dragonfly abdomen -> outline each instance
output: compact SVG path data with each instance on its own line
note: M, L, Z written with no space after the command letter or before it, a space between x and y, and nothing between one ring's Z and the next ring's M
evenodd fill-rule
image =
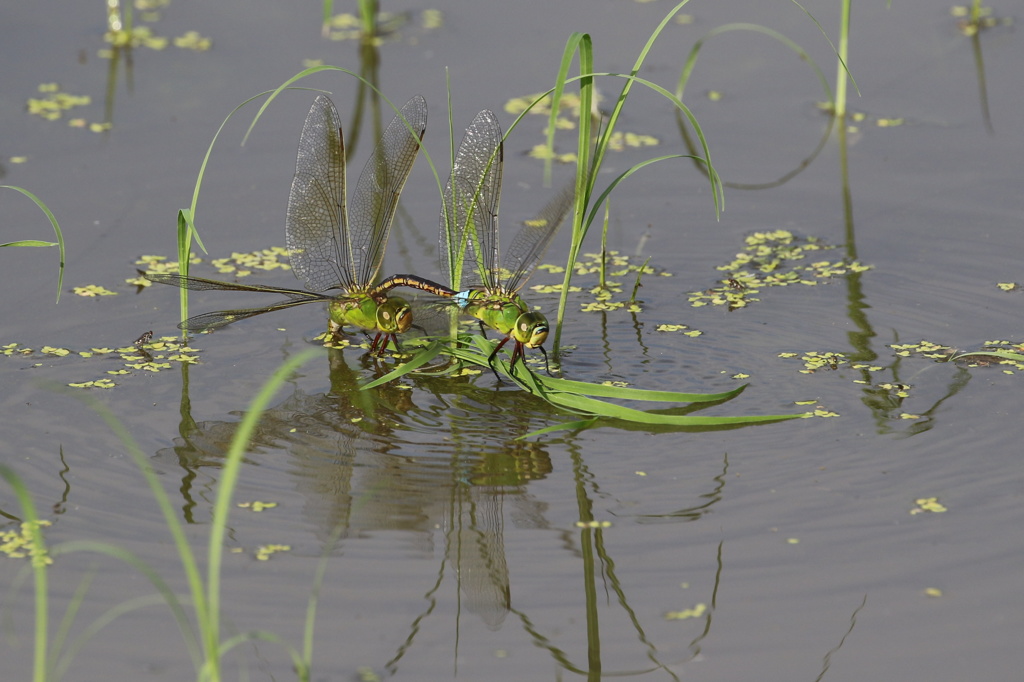
M457 296L457 292L441 284L418 276L406 274L400 274L389 277L381 282L369 292L370 296L378 301L386 299L386 293L395 287L402 286L418 289L445 298L450 298Z

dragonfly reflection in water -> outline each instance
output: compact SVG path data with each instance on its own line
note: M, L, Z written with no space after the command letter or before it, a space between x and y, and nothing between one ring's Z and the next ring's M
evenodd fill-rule
M509 340L515 341L508 370L513 370L516 361L525 359L525 348L538 348L546 356L542 345L549 334L549 323L542 313L532 310L518 294L532 273L572 205L575 185L566 186L531 220L527 221L512 241L502 261L499 256L498 213L503 161L503 137L500 125L492 111L484 110L478 114L466 132L455 159L452 172L445 189L440 219L440 267L450 282L462 281L467 287L458 292L411 275L396 275L381 283L380 289L396 286L410 286L451 298L461 311L504 335L487 359L493 370L493 358Z
M384 350L391 339L397 344L396 334L407 331L413 322L409 302L372 287L381 266L397 202L415 160L426 127L427 109L424 98L417 95L408 101L386 129L357 181L350 212L347 205L345 149L340 118L334 105L326 95L318 95L309 112L300 139L286 218L286 242L295 274L306 282L307 291L263 285L247 285L173 274L148 274L149 280L195 291L224 290L283 294L287 299L263 307L236 309L206 313L186 319L178 327L190 332L210 331L253 316L317 301L329 303L329 336L336 336L345 324L376 333L370 352ZM338 288L342 293L332 296L321 292Z

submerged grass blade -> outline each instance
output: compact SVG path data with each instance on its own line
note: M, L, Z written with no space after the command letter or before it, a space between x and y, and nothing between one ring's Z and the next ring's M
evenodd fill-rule
M0 246L50 246L57 245L59 249L59 269L56 302L59 303L63 280L65 265L65 245L63 235L57 220L47 205L33 193L21 187L9 185L0 185L0 189L6 188L19 192L34 202L47 217L53 227L57 240L56 244L47 242L38 242L34 240L25 240L21 242L11 242Z

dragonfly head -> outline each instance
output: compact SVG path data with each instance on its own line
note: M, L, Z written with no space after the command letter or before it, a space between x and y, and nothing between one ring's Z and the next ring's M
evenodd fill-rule
M389 297L378 305L376 314L377 328L386 333L404 333L412 326L413 318L410 304L404 299L397 297Z
M536 348L542 346L548 336L549 330L548 322L545 316L538 312L527 312L522 314L517 318L513 335L516 340L522 342L527 348Z

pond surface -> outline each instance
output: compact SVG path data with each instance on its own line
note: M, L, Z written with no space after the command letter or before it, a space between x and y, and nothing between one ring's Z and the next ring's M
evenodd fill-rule
M741 428L669 430L600 422L588 430L518 437L574 418L490 376L411 378L367 392L356 387L382 371L363 348L324 352L289 380L261 421L243 466L236 502L276 504L232 509L223 577L224 636L259 629L300 648L308 600L322 556L328 557L316 618L312 679L556 679L617 677L714 680L1019 679L1024 610L1024 475L1015 405L1020 369L938 361L921 341L969 350L995 340L1020 341L1021 295L997 285L1023 281L1019 256L1024 225L1020 71L1024 42L1005 25L967 38L942 3L899 0L855 8L849 64L861 92L847 136L849 203L845 205L838 138L829 128L816 103L827 98L811 68L786 47L760 34L736 31L709 39L684 95L708 137L713 161L729 186L718 222L706 179L687 161L667 161L639 171L612 194L607 245L658 272L643 279L638 308L585 313L597 275L576 277L557 363L566 378L663 390L718 392L750 383L741 396L698 414L747 415L818 411L823 417ZM1 248L0 345L33 350L0 358L0 460L18 472L48 522L48 543L96 539L136 553L182 595L188 587L160 511L124 443L81 398L90 396L115 414L155 468L196 551L204 553L225 450L252 397L285 359L314 344L326 316L313 305L247 321L191 340L199 364L172 361L164 371L128 368L116 353L78 353L129 346L142 332L175 336L177 291L128 285L142 255L175 256L176 211L189 205L200 164L219 123L242 101L281 84L311 60L374 73L381 90L397 104L422 93L431 107L425 143L443 179L449 172L445 80L450 77L455 135L486 107L508 127L507 100L551 88L565 41L574 30L593 34L596 70L625 72L670 5L621 1L493 4L444 0L429 6L386 6L409 20L368 59L356 42L321 39L320 8L268 3L170 3L148 26L169 39L193 30L213 41L210 50L137 48L116 62L99 57L106 23L102 3L72 3L58 14L31 2L4 8L0 29L5 88L0 89L0 183L28 188L51 206L68 240L64 291L55 307L56 250ZM242 147L253 104L229 122L213 150L195 214L209 256L192 273L222 278L208 260L280 246L298 135L313 93L294 90L274 100ZM188 680L194 669L169 608L160 602L119 616L82 647L65 679ZM768 25L803 46L833 81L835 57L816 26L792 4L695 1L685 8L694 22L669 24L642 73L671 91L695 41L728 21ZM71 637L112 608L155 591L137 570L100 554L59 555L50 572L54 629L83 580L91 580ZM406 187L384 269L436 278L437 182L421 156ZM722 283L750 235L781 230L836 248L803 254L801 283L775 287ZM552 196L529 149L543 141L543 117L529 116L507 141L502 219L509 232ZM673 111L661 96L635 89L619 128L658 139L659 145L611 153L597 186L652 155L686 153ZM299 84L331 91L346 127L356 174L389 110L360 98L355 78L328 71ZM25 583L4 605L4 675L28 680L32 663L32 592ZM229 678L294 679L289 657L279 644L248 641L224 656ZM46 220L27 199L1 190L2 241L51 238ZM43 82L92 100L51 122L25 111ZM192 296L192 313L246 305L229 292ZM709 291L748 298L747 306L691 305L691 293ZM833 38L839 24L836 3L807 6ZM287 271L251 274L246 282L299 287ZM6 488L0 510L11 531L24 514ZM4 592L27 562L0 555ZM553 314L558 294L529 291L529 300ZM563 230L546 262L564 264L569 239ZM118 294L85 299L70 292L88 284ZM622 81L600 81L607 111ZM539 270L530 284L557 284L562 276ZM574 149L574 130L557 138L559 152ZM68 387L106 377L112 389ZM635 275L629 274L615 300L627 300ZM592 231L583 250L599 251L599 230ZM555 167L555 185L572 175L565 165ZM854 261L870 268L822 272Z

